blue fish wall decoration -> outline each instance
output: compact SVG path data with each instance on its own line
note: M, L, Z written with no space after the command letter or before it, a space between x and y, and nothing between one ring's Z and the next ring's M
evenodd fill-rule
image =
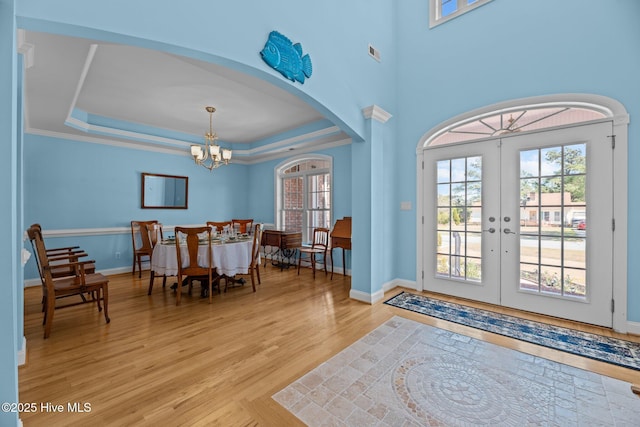
M260 53L264 61L271 67L282 74L283 76L292 81L297 81L304 84L305 78L309 78L312 73L312 65L311 60L308 54L303 55L300 43L293 44L287 37L276 31L271 31L264 47Z

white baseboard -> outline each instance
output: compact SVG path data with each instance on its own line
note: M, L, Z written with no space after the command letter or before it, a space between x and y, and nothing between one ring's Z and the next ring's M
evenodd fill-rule
M383 299L384 297L384 291L382 290L376 292L371 294L364 292L351 289L349 294L350 298L359 301L369 304L373 304Z
M131 273L131 268L132 267L129 266L125 267L119 267L110 269L98 270L97 271L97 272L108 276L109 275L114 275L118 274L127 273L127 272ZM149 269L149 267L148 262L146 266L145 266L143 262L142 269L143 273L144 271ZM136 270L136 275L138 274L137 271L137 267Z
M417 284L415 281L411 281L403 279L395 279L391 281L383 284L383 292L387 292L396 288L397 287L401 287L413 290L417 290Z
M640 322L637 322L627 321L627 332L631 334L640 335Z
M416 282L400 279L395 279L391 281L384 284L383 285L382 289L378 291L371 294L364 292L351 289L349 296L352 299L370 304L373 304L384 299L385 292L387 292L397 287L402 287L415 290L416 288Z
M26 337L23 336L23 340L21 349L18 350L17 355L17 360L18 366L23 366L26 362L26 346L27 344Z
M38 278L36 279L28 279L24 280L24 288L36 286L41 286L42 283L40 279Z

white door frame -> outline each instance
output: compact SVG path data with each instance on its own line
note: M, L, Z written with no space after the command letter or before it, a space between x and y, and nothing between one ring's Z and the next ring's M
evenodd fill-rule
M613 211L615 222L615 229L613 245L613 296L615 303L615 310L613 316L613 330L623 333L628 332L627 313L627 261L628 205L627 200L628 192L628 132L629 116L624 106L619 102L611 98L589 94L557 94L512 100L480 108L457 116L438 125L423 135L417 146L416 203L417 208L416 223L416 287L418 291L423 291L425 273L423 245L425 233L424 214L424 160L429 142L437 135L459 123L473 118L517 107L529 108L560 105L581 105L603 112L613 123L615 139L615 149L613 153L613 179L614 185L613 196L614 202Z

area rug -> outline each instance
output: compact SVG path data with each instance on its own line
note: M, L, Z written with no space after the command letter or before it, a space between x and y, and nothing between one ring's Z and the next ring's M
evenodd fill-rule
M344 350L274 395L274 399L306 424L312 426L470 426L582 425L633 426L640 420L640 399L631 392L629 383L502 347L493 344L396 316Z
M386 301L386 304L479 329L581 356L633 369L640 370L640 343L569 329L475 308L431 298L424 296L403 292Z

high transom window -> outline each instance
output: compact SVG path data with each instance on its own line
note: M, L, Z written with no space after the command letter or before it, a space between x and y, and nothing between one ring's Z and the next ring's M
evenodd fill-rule
M276 168L277 184L276 204L277 208L277 227L289 231L301 231L305 242L310 241L314 228L321 227L330 228L331 222L332 176L331 169L332 163L330 157L318 155L289 161Z
M490 0L429 0L430 4L430 27L433 27L449 20L465 13L479 6L489 2Z
M586 106L558 105L540 105L529 108L508 109L457 122L444 128L439 132L431 136L427 143L428 146L435 146L451 144L522 132L526 132L549 128L558 127L607 118L606 112Z

